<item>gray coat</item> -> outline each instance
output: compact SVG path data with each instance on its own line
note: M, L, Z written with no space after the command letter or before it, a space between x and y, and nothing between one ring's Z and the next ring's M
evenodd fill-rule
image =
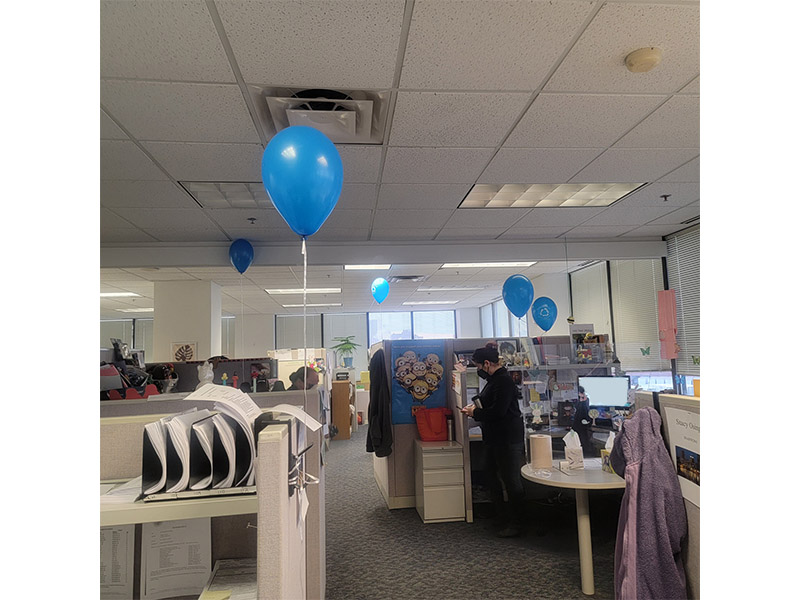
M661 418L653 408L645 407L636 411L631 419L624 422L620 435L616 437L610 457L614 472L625 475L626 485L620 512L615 551L615 600L666 600L687 598L685 576L681 553L681 543L687 534L687 518L676 470L671 460L660 432Z

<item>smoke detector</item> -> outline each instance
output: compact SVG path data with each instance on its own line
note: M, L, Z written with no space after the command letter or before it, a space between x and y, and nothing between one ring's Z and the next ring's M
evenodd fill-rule
M386 112L389 96L388 92L353 91L321 89L302 89L296 90L280 89L278 90L264 90L266 105L276 133L287 127L299 125L311 127L322 132L334 143L351 144L382 144Z
M652 47L647 47L636 50L627 55L625 59L625 65L630 72L637 73L648 72L660 64L662 57L662 52L660 48Z

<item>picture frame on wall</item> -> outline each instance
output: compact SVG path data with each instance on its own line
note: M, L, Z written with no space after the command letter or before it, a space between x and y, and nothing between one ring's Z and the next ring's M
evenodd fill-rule
M171 345L172 350L171 352L172 360L176 362L184 362L198 360L197 351L197 342L173 342Z
M519 351L519 346L518 339L496 339L499 356L509 365L514 365L516 356Z

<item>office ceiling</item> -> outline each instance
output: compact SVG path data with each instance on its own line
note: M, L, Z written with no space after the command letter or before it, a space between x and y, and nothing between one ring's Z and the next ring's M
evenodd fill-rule
M336 209L310 243L309 286L342 286L342 295L309 297L309 302L343 304L324 311L374 310L368 282L386 272L346 272L313 252L313 245L357 246L366 254L387 246L424 248L431 260L381 260L398 264L391 273L427 275L424 283L395 283L383 310L399 308L404 301L457 299L459 303L441 308L479 306L498 296L504 278L520 271L533 278L584 263L537 256L534 248L597 241L617 245L656 240L699 221L699 2L568 1L333 0L260 1L213 0L203 1L100 2L101 291L140 293L139 299L101 299L101 318L145 317L147 313L119 313L118 308L152 307L154 280L209 279L223 286L223 314L298 313L281 305L303 298L267 296L264 287L296 287L303 282L299 258L277 265L270 250L300 243L263 194L213 202L187 192L199 183L261 185L260 162L264 147L276 132L265 97L306 89L325 89L379 97L378 144L337 144L344 166L344 187ZM471 186L481 183L612 183L647 184L610 207L458 209ZM439 250L457 244L521 249L517 260L541 260L529 269L442 270ZM663 63L648 73L629 73L623 62L628 52L651 45L662 49ZM226 262L229 243L243 237L256 246L256 260L242 277ZM216 257L206 264L180 263L176 253L199 249ZM471 292L415 292L418 286L488 286ZM122 267L103 257L113 250L125 249L130 258ZM219 188L242 191L244 185Z

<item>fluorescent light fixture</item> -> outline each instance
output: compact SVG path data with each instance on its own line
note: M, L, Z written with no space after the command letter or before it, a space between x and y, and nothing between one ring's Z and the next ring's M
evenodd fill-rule
M459 301L453 300L442 300L440 301L413 301L403 302L402 305L441 305L454 304Z
M296 288L294 289L264 289L269 295L274 295L303 294L303 288ZM304 291L308 294L336 294L341 293L341 288L308 288Z
M636 183L596 183L564 184L479 184L473 186L458 208L514 208L547 207L603 207L608 206L642 186L643 182Z
M140 295L132 292L104 292L106 293L101 292L100 297L110 298L119 297L140 297Z
M130 313L145 313L154 312L154 308L138 308L118 309L114 309L119 312Z
M339 307L343 305L340 303L317 303L313 304L306 304L306 307ZM303 304L289 304L285 305L281 305L285 308L298 308L303 307Z
M456 291L454 292L463 291L483 291L486 287L421 287L417 288L417 292L435 292Z
M498 267L511 268L522 267L526 268L536 264L536 261L532 261L528 262L498 262L476 263L445 263L440 268L485 268Z
M366 264L362 265L344 265L344 270L387 270L391 268L392 264Z

